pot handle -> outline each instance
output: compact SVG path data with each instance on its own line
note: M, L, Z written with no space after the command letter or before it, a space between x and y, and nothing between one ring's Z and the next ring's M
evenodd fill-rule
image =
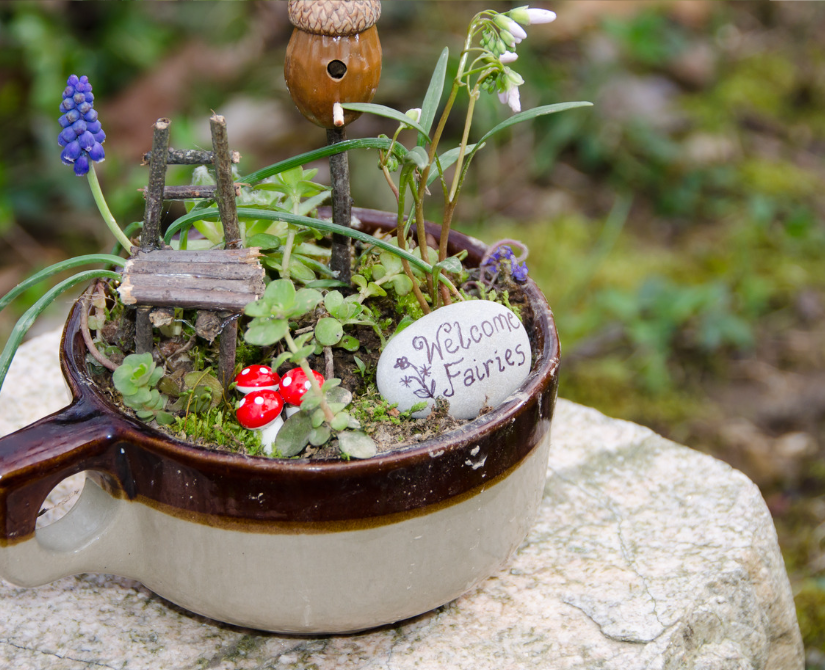
M118 438L111 422L94 402L77 398L71 405L20 430L0 439L0 575L19 586L37 586L61 577L92 569L99 563L95 558L104 548L101 544L117 514L118 500L88 478L80 499L65 517L45 528L35 531L39 509L50 491L63 479L86 470L101 471L116 489L123 489L112 466L112 447Z

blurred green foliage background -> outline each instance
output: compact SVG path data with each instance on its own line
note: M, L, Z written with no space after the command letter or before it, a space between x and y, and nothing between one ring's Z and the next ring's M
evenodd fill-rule
M822 3L602 0L541 3L559 13L557 22L532 28L518 49L523 108L569 100L591 100L597 106L523 124L480 153L458 210L456 227L487 241L514 236L530 245L530 273L545 291L557 318L563 349L562 396L637 422L740 467L760 485L774 515L795 591L811 669L825 667L825 592L825 93L825 7ZM85 183L59 161L57 109L68 74L89 75L105 132L107 161L97 169L113 212L122 225L142 218L143 154L151 145L151 124L161 116L172 118L172 146L209 148L208 118L212 109L227 116L231 146L242 153L241 173L323 145L324 132L305 121L290 102L281 71L290 30L284 2L120 3L52 1L3 3L0 15L0 294L35 270L68 256L112 247ZM429 2L386 1L379 27L384 53L382 83L375 101L402 109L419 106L432 68L444 44L457 54L470 16L489 6L502 11L519 3ZM393 208L372 152L351 155L355 205ZM486 129L510 113L494 97L480 100L473 129ZM393 131L387 120L363 117L349 128L350 138ZM0 342L20 312L37 297L34 292L0 317ZM189 183L192 175L184 168L172 168L168 183ZM69 307L67 297L44 327L55 328ZM453 146L461 133L460 114L447 129ZM167 222L182 213L175 204L166 211ZM437 201L427 214L439 218Z

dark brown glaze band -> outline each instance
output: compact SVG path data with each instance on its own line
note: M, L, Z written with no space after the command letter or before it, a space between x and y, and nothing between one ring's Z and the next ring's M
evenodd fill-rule
M206 524L260 531L262 522L276 522L272 529L314 526L321 532L376 525L409 515L428 513L477 492L515 468L532 452L549 431L558 383L559 346L553 318L544 297L530 279L525 290L535 318L531 330L535 367L517 395L493 411L457 430L408 449L379 455L369 460L347 462L268 459L208 450L175 440L133 418L119 413L90 381L86 367L86 352L79 329L80 310L75 306L67 322L61 345L61 366L74 400L68 407L0 440L0 546L15 543L32 536L39 508L49 491L65 477L86 470L94 471L116 496L147 503L182 518ZM454 231L449 244L450 254L467 249L470 262L479 263L485 245ZM354 209L364 228L384 230L394 229L395 217L387 213ZM473 470L466 461L486 454L484 466ZM439 228L431 223L427 229L438 239Z

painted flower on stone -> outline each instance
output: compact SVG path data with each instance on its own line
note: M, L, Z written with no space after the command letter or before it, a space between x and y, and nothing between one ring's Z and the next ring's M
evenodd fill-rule
M58 144L64 148L60 158L64 164L73 165L75 174L81 176L88 174L90 167L90 161L100 162L105 159L105 152L102 145L106 138L96 111L93 107L94 96L87 75L79 77L73 74L68 78L60 108L62 115L58 120L62 129L58 137Z
M396 361L394 367L403 370L408 368L412 365L406 357L399 357Z

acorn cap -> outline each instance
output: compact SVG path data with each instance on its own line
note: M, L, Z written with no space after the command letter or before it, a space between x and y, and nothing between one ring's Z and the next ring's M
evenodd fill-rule
M248 429L259 429L267 426L278 418L284 405L283 399L277 391L266 389L250 393L240 400L236 413L237 420L242 426Z
M247 393L265 388L277 389L280 379L278 375L270 367L263 365L251 365L244 369L235 377L236 389L243 393Z
M298 407L302 402L303 396L311 387L311 383L302 369L299 367L291 370L284 375L281 380L281 393L285 401ZM319 385L323 385L325 379L319 372L312 371Z
M288 10L290 22L297 28L309 33L330 36L350 36L364 31L375 24L380 17L381 11L381 0L289 0Z

